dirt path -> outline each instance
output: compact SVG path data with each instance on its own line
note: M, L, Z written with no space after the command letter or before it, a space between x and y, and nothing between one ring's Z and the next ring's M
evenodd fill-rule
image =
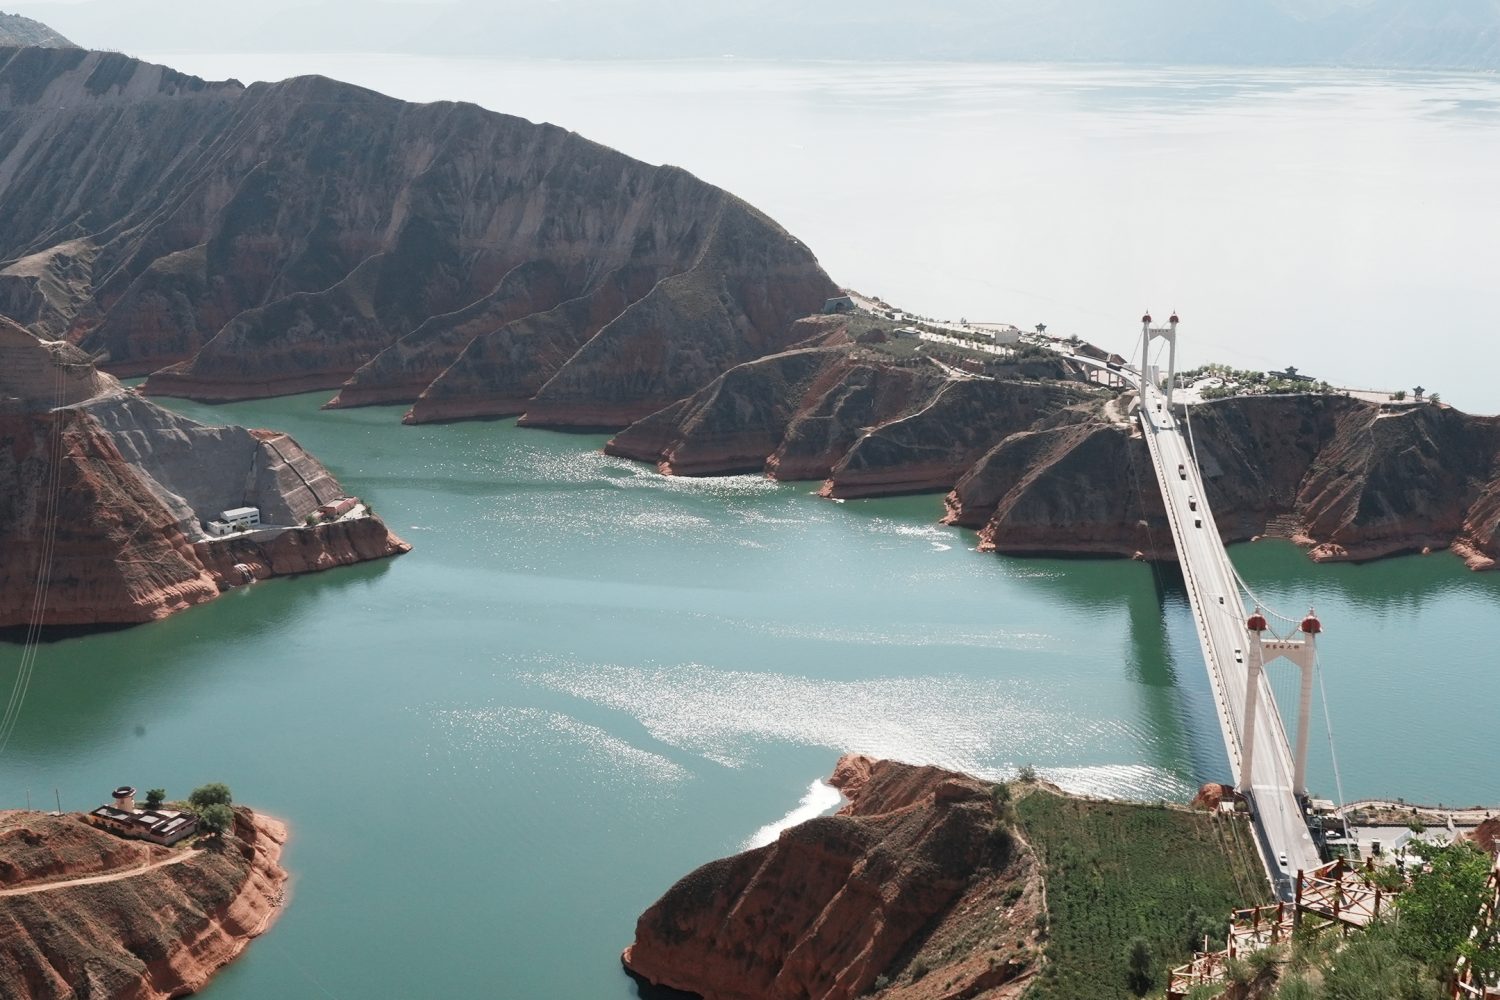
M0 890L0 898L25 895L78 886L107 883L137 876L153 870L181 863L193 857L195 852L185 851L171 857L131 869L32 886Z

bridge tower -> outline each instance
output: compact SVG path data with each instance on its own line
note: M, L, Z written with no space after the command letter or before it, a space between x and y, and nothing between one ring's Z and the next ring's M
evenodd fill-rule
M1140 370L1143 380L1152 378L1149 367L1150 346L1153 339L1160 338L1167 342L1169 350L1168 373L1165 387L1166 403L1170 410L1175 380L1175 362L1176 336L1179 319L1175 311L1171 314L1168 327L1152 327L1152 318L1149 311L1143 315L1142 355Z
M1316 637L1321 631L1321 624L1312 609L1298 626L1303 638L1299 640L1265 639L1263 633L1268 630L1267 621L1257 607L1246 623L1250 639L1247 661L1246 713L1239 791L1250 792L1260 685L1265 663L1283 656L1300 668L1300 684L1296 744L1294 758L1294 794L1300 797L1307 796L1306 775L1312 692L1316 659Z

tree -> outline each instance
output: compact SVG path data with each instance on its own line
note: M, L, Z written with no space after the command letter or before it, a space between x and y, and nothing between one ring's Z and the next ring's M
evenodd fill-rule
M1410 887L1394 900L1399 919L1398 939L1403 951L1418 962L1435 969L1451 969L1487 896L1487 881L1491 864L1489 856L1470 841L1464 840L1441 846L1413 840L1406 849L1425 862L1424 869L1414 876Z
M1136 937L1129 943L1127 955L1127 986L1137 997L1144 997L1155 985L1154 955L1149 943L1143 937Z
M160 787L148 790L146 797L146 805L148 809L157 809L162 805L166 798L166 791Z
M219 803L212 803L205 806L200 812L198 818L199 827L220 839L232 826L234 819L234 812L227 804Z
M222 805L227 807L232 804L232 796L229 787L222 783L216 782L200 786L191 793L188 800L191 806L201 815L205 808L212 805Z
M1189 952L1212 951L1224 945L1226 934L1226 920L1212 917L1196 907L1189 907L1184 916L1184 942ZM1205 937L1209 942L1205 950Z

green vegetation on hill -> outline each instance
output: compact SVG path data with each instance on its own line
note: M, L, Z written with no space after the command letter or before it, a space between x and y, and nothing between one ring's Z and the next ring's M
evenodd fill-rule
M1067 798L1038 789L1016 802L1022 830L1044 863L1048 914L1047 967L1027 994L1027 1000L1122 1000L1164 987L1167 969L1188 960L1189 922L1202 922L1202 914L1222 915L1225 927L1232 909L1271 902L1269 887L1244 820L1168 807Z
M1304 918L1289 955L1285 949L1268 949L1265 981L1275 985L1254 995L1277 1000L1443 1000L1451 995L1448 987L1459 956L1489 981L1500 975L1500 951L1493 940L1471 940L1470 931L1491 893L1488 880L1493 860L1469 841L1444 846L1414 845L1424 863L1382 918L1363 930L1343 935L1335 927L1318 927L1314 918Z

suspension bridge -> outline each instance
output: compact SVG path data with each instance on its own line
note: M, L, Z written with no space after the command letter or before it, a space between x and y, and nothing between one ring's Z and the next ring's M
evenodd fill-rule
M1167 326L1155 327L1149 314L1142 319L1137 415L1160 490L1180 564L1236 788L1246 799L1271 880L1284 899L1290 894L1297 872L1316 869L1322 861L1308 828L1304 805L1307 801L1307 761L1311 704L1316 668L1316 641L1322 625L1311 612L1299 621L1276 616L1258 602L1232 564L1217 529L1193 445L1188 407L1173 410L1178 317L1173 314ZM1264 666L1282 657L1301 670L1295 746L1289 739ZM1169 357L1165 376L1150 360L1151 347L1159 341Z

